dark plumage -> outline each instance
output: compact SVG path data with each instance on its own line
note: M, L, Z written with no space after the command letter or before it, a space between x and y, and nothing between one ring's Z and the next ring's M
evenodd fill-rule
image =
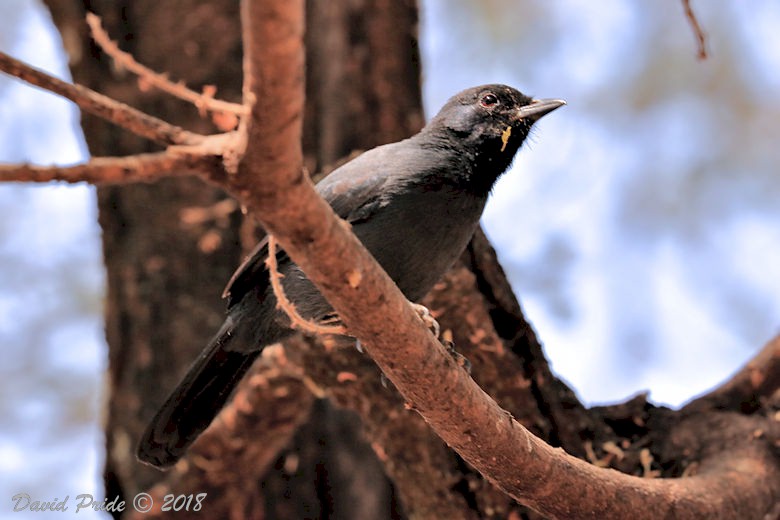
M428 125L412 138L371 149L331 173L316 186L318 191L340 217L351 223L353 232L378 261L410 301L422 298L462 252L477 226L491 188L509 166L535 120L564 104L561 100L534 100L505 85L487 85L466 90L450 99ZM268 248L264 240L234 274L223 295L229 299L226 321L155 416L139 442L138 459L161 468L175 463L225 404L232 391L265 346L279 341L291 334L286 316L277 310L264 262ZM332 309L294 263L282 252L277 256L286 294L305 318L317 321L332 313Z

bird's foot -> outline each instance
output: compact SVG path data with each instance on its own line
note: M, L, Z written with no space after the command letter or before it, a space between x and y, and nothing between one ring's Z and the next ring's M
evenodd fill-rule
M420 304L412 303L412 306L420 318L431 331L438 340L442 343L458 365L462 367L470 375L472 366L470 361L464 356L459 353L455 350L453 341L451 341L451 334L445 332L444 338L440 336L441 331L439 323L432 315L428 308Z
M429 328L436 338L438 339L440 334L440 326L436 319L432 315L428 308L420 304L415 303L411 303L411 305L425 325Z

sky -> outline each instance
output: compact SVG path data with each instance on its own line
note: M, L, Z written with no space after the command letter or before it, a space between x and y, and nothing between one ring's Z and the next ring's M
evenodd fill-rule
M483 222L529 319L540 336L553 367L587 403L616 402L646 390L653 401L676 407L726 378L780 330L780 178L776 143L780 93L780 7L772 1L694 3L708 36L710 59L697 62L695 41L679 6L621 0L526 2L522 11L510 0L424 0L421 25L425 104L429 117L457 90L483 83L504 82L538 97L565 98L569 105L542 120L491 197ZM101 404L106 355L100 307L104 286L94 190L88 187L0 185L0 341L7 360L0 372L0 519L15 493L28 492L45 501L85 493L99 494L102 459ZM68 103L2 76L0 80L0 163L71 164L87 157L75 109ZM0 49L67 79L65 57L47 16L34 0L4 0L0 5Z

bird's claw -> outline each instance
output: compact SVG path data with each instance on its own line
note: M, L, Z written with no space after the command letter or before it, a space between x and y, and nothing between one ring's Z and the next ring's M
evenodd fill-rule
M445 347L457 364L463 368L471 376L472 363L467 358L455 350L454 343L448 340L441 341Z
M440 325L432 315L428 308L420 304L412 303L412 306L420 318L432 332L437 339L439 339L456 362L461 367L470 375L472 366L470 361L464 356L456 351L454 347L454 343L449 339L440 337Z
M440 333L440 326L436 319L432 315L428 308L420 304L415 303L411 303L413 308L423 322L431 331L438 340Z

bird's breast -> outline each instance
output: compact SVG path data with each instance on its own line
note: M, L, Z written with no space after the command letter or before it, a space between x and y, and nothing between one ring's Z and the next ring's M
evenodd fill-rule
M408 298L413 301L422 298L461 254L476 229L485 204L486 199L446 186L435 190L411 190L395 196L369 219L354 226L354 232Z

